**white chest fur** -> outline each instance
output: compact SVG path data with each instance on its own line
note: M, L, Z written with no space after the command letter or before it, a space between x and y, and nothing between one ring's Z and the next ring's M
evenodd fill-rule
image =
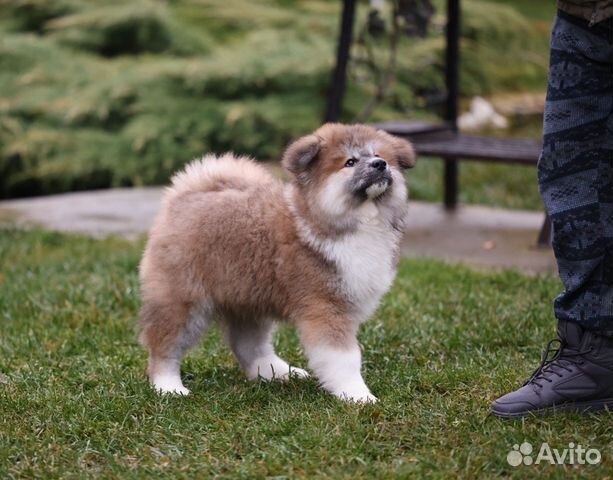
M369 318L375 311L381 298L391 286L396 272L396 267L394 259L400 238L400 234L380 219L376 207L370 202L367 208L362 213L357 229L336 239L324 239L316 237L306 225L301 222L300 233L309 244L337 266L339 277L339 285L341 292L355 307L356 320L362 322Z
M374 219L372 221L362 223L357 230L336 240L328 240L322 243L322 251L328 259L334 262L339 270L342 291L355 306L357 316L360 322L368 319L375 311L381 298L390 288L394 279L396 269L394 262L395 251L398 243L398 234Z

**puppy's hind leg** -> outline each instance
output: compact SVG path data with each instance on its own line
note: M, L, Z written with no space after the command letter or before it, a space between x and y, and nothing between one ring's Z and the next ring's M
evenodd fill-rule
M272 338L274 331L274 323L269 320L261 319L256 321L252 320L243 320L225 317L221 323L228 343L238 360L247 377L252 381L260 377L266 380L272 380L276 379L285 380L292 376L303 378L310 376L305 370L293 367L275 354L272 342Z
M149 352L148 373L151 384L159 393L174 393L184 395L190 394L190 390L183 385L180 375L180 366L185 353L198 342L210 321L210 313L206 307L195 307L186 303L160 303L146 300L141 309L140 318L141 333L139 339Z

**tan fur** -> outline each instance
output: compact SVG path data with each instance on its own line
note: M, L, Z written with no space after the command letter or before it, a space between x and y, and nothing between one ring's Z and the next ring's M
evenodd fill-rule
M414 154L407 143L368 127L327 125L289 147L283 159L284 166L293 176L292 186L285 186L253 161L228 154L218 157L209 155L188 165L185 170L174 176L165 196L162 210L153 225L140 267L141 290L143 303L140 321L141 331L140 340L150 353L149 374L154 383L160 365L179 364L186 351L195 344L213 317L222 323L226 337L246 372L255 359L272 354L269 346L273 320L286 320L296 325L306 350L322 345L332 349L353 348L360 319L356 317L355 301L342 292L338 266L306 241L300 225L314 232L318 238L342 238L359 228L360 218L341 224L329 218L318 208L315 199L324 180L343 168L346 158L343 146L377 141L381 151L377 152L395 169ZM378 207L391 229L400 228L406 211L403 201ZM263 340L254 343L259 334Z

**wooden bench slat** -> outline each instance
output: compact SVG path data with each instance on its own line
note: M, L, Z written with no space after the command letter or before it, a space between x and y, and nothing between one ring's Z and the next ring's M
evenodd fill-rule
M435 123L423 121L398 121L394 122L384 122L373 124L374 127L385 131L393 135L404 137L408 136L442 132L446 131L451 132L451 129L449 125L442 123Z
M455 138L437 141L429 140L421 143L417 137L413 144L420 155L459 159L470 159L486 161L516 163L533 165L537 163L542 147L542 143L538 141L505 139L495 139L457 134Z
M458 132L453 132L446 124L436 124L424 122L388 122L374 125L392 134L403 137L412 141L419 155L456 159L487 161L501 163L512 163L530 165L536 164L541 152L542 142L537 140L515 139L507 139L470 135Z

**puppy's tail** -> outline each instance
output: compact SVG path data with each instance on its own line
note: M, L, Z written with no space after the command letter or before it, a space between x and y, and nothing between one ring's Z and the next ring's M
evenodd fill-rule
M266 185L275 182L274 178L261 166L248 157L238 156L231 153L227 153L220 156L209 154L188 164L185 168L174 175L171 180L171 184L166 190L165 199L168 201L182 194L192 192L218 192L226 190L246 190L257 185Z

